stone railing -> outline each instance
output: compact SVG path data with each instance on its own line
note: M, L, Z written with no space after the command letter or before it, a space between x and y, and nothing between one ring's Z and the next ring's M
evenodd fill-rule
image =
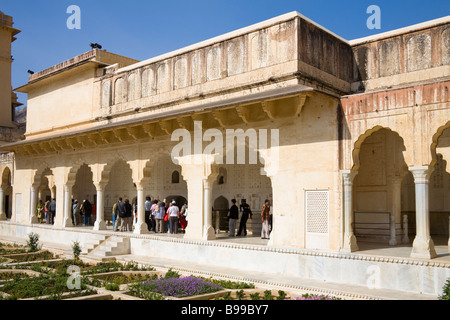
M255 88L262 90L268 89L276 83L278 87L294 83L300 77L308 78L312 77L342 90L348 90L351 62L351 49L347 42L302 16L294 12L187 47L167 54L119 69L114 66L107 67L98 82L99 102L99 117L135 111L154 106L161 106L169 104L186 104L193 101L203 100L217 96L232 98L238 95L240 91ZM319 63L330 60L330 56L346 62L342 64ZM312 57L310 53L311 46L318 47L316 54ZM343 64L345 67L335 67ZM327 43L324 48L322 42Z
M350 41L355 55L354 77L355 81L352 85L352 90L359 91L381 89L411 83L427 81L448 76L450 68L450 18L446 17L417 25L380 34L365 38Z

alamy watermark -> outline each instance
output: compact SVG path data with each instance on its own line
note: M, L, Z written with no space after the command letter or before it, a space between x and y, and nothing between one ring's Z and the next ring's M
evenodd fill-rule
M376 265L372 265L367 268L366 273L368 276L366 282L367 287L370 289L379 289L381 286L381 282L380 284L381 278L381 271L379 266Z
M76 29L81 29L81 10L79 6L75 5L71 5L67 7L66 13L71 15L67 18L66 24L67 28L71 30Z
M371 14L371 15L367 20L366 24L368 29L372 30L375 29L381 29L381 10L379 6L375 5L371 5L367 8L366 12L367 14Z
M69 290L80 290L81 288L81 271L80 267L76 265L72 265L67 268L67 272L70 276L68 278L66 283Z
M279 162L279 129L270 129L270 146L269 143L269 129L226 129L225 133L219 129L213 128L203 131L202 121L194 121L193 137L189 130L181 128L174 130L171 136L171 141L181 141L174 146L171 153L172 161L177 164L179 158L185 158L184 163L192 162L198 164L202 163L203 159L200 155L204 156L207 155L213 156L215 164L257 164L259 159L259 163L266 164L269 160L271 170L277 170ZM210 142L203 148L203 142ZM248 158L246 151L248 149ZM262 174L264 169L261 169Z

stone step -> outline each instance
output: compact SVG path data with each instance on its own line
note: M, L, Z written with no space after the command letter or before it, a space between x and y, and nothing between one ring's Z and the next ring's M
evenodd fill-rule
M119 237L115 236L111 236L100 244L90 251L90 255L101 257L107 257L115 255L121 255L130 253L130 240L127 238Z
M93 250L108 238L106 237L108 236L96 234L91 234L89 239L84 245L83 243L81 254L87 254Z

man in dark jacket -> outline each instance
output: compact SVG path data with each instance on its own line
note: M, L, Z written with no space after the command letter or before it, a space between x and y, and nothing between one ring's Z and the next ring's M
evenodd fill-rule
M84 201L81 206L81 210L83 214L83 224L88 226L89 224L90 226L90 219L92 211L92 206L89 200L84 200Z
M116 220L115 224L114 231L118 231L120 225L121 232L122 230L123 232L125 222L124 220L126 212L125 203L123 202L121 196L114 208L114 214L116 218Z
M241 202L240 209L241 213L241 217L239 230L237 236L240 236L243 231L245 237L247 235L246 224L246 223L249 217L252 218L252 212L249 205L246 203L246 199L242 199Z
M132 221L133 219L132 210L133 212L132 207L128 199L125 199L125 211L124 220L125 226L123 231L132 231Z
M235 236L236 226L237 221L239 217L239 210L236 204L236 200L232 198L231 202L233 203L229 210L228 218L229 220L229 236Z
M49 217L49 224L54 224L54 221L56 213L56 200L53 198L49 205L50 216Z

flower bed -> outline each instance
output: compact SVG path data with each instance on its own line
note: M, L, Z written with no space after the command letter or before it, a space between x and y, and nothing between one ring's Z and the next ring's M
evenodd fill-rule
M16 244L8 244L0 243L0 255L15 254L28 252L28 251L27 247L18 245Z
M140 266L134 262L122 263L114 261L91 264L78 259L55 259L53 254L45 250L11 254L17 250L26 250L15 245L2 252L9 252L0 257L6 259L10 262L19 262L5 266L5 270L0 270L0 300L13 299L21 299L57 300L61 299L80 300L100 300L111 299L132 300L136 299L155 300L171 299L192 300L336 300L340 298L324 295L298 294L287 293L281 290L265 290L255 287L254 283L190 276L182 276L176 271L170 269L164 274L149 266ZM68 288L68 281L74 266L78 267L78 274L81 278L81 287L72 290ZM42 259L54 259L48 261Z
M20 279L29 277L30 276L26 273L22 272L17 272L4 271L0 272L0 284L2 284L10 281L16 279Z
M111 291L126 290L127 288L126 286L124 289L123 285L134 283L141 283L139 282L154 280L158 278L159 274L158 272L150 271L120 271L118 272L112 272L97 274L91 277L100 281L100 285L104 286L106 289Z
M224 289L218 285L200 278L191 276L190 277L178 278L160 278L155 280L149 281L144 282L132 287L131 292L134 292L133 287L138 287L143 291L149 291L160 294L164 296L169 296L178 298L191 296L198 295L215 292Z
M94 265L85 265L82 269L82 274L87 275L117 271L154 271L154 267L147 267L139 266L134 262L129 262L125 264L118 262L101 262Z
M47 251L40 251L36 252L26 252L28 253L11 254L5 255L2 257L12 259L12 262L16 263L23 262L37 261L54 259L56 257L51 252Z
M35 298L46 296L50 296L52 300L57 299L63 294L69 292L76 294L79 294L86 291L91 295L94 291L89 289L83 279L81 282L81 290L70 290L67 285L68 276L63 276L54 274L50 275L41 275L38 276L20 279L14 279L14 281L9 282L2 286L0 290L8 295L5 299L10 299L14 300L18 299Z

